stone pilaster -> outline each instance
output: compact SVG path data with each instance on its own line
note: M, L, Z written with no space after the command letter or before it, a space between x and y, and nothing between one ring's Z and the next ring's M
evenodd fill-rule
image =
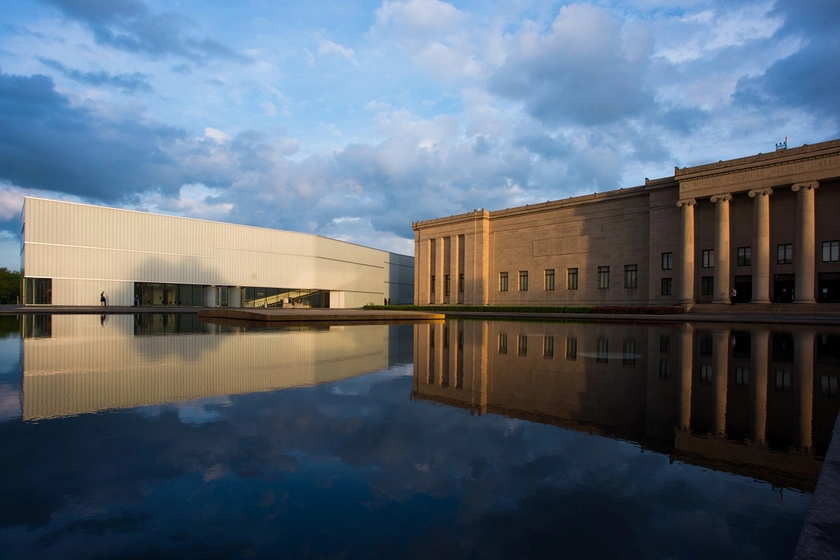
M730 202L732 198L731 193L711 196L711 202L715 204L716 222L715 247L715 255L714 294L713 303L726 304L731 303L730 296Z
M817 181L792 185L792 190L798 193L797 202L797 220L796 243L794 247L795 271L795 294L794 303L815 303L815 190L820 186Z
M460 271L459 266L460 259L459 250L460 248L458 235L454 235L450 237L450 261L449 265L450 285L450 290L449 303L455 303L459 302L458 280Z
M774 191L770 188L749 191L749 196L754 198L753 217L753 240L751 269L752 267L752 297L750 303L763 304L770 303L769 279L770 269L770 214L769 209L770 197Z
M692 198L691 199L681 200L677 202L677 206L682 209L681 216L681 234L680 238L681 242L681 274L679 290L679 303L684 306L689 307L694 304L695 300L694 271L694 207L696 204L696 200Z
M435 264L435 294L434 303L445 303L444 277L445 273L445 237L440 237L436 239Z

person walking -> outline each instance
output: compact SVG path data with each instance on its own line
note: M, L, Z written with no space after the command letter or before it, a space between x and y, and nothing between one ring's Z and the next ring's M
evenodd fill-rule
M107 306L107 297L104 291L102 291L100 295L100 302L101 306Z

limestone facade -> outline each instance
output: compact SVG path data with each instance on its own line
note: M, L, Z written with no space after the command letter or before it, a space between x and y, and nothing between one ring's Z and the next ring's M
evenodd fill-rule
M691 305L695 303L793 303L840 302L840 139L705 165L676 169L673 177L645 181L643 186L496 211L478 210L464 214L413 223L415 235L414 303L501 305Z

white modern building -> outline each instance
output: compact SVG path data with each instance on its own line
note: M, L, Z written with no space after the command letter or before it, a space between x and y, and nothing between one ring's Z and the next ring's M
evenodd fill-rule
M306 307L352 308L371 303L411 303L413 299L414 258L314 235L29 197L23 203L21 267L24 302L29 305L99 306L101 293L105 291L108 305L236 307L289 306Z

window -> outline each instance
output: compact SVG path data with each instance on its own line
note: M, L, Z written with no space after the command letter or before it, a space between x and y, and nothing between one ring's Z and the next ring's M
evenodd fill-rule
M791 384L791 371L777 370L775 378L775 390L781 392L786 392L790 390Z
M660 360L659 371L659 379L665 381L669 380L670 376L670 360Z
M567 271L567 290L578 290L578 268L568 268Z
M660 343L659 345L660 349L660 353L670 353L670 335L664 334L660 334Z
M701 295L713 295L714 291L714 277L701 277Z
M555 290L555 273L554 269L545 269L545 290Z
M554 336L543 336L543 357L547 359L553 358L554 354Z
M598 289L609 289L609 266L598 266Z
M449 297L450 293L450 275L446 274L444 278L444 295Z
M507 354L507 334L501 332L498 337L498 354Z
M824 241L822 244L822 262L836 262L840 261L840 241Z
M709 364L701 364L700 369L699 383L702 385L707 385L711 384L712 380L712 366Z
M666 296L672 295L672 278L661 278L661 295Z
M501 272L499 277L500 281L499 286L499 291L504 292L508 291L508 273L506 272Z
M624 287L627 289L637 289L637 279L638 265L633 264L631 265L625 265L624 269Z
M822 397L838 397L838 376L832 375L821 375L821 388L820 393Z
M751 266L751 247L739 247L737 250L737 266Z
M464 273L460 273L459 276L459 292L462 293L464 292Z
M517 355L522 356L527 356L527 335L517 335Z
M714 250L708 249L710 250L702 250L702 268L714 268L714 262L715 258L714 254Z
M792 264L792 244L779 244L777 247L777 264Z
M636 364L636 344L635 340L628 340L623 340L623 354L622 365L634 367Z
M566 339L566 343L565 356L566 360L572 361L576 360L577 354L577 340L574 336Z
M735 385L738 387L749 387L749 368L739 366L735 368Z
M519 291L528 291L528 271L519 271Z
M597 341L596 363L608 363L609 357L609 346L608 339L603 338L599 338Z
M665 252L661 254L661 264L662 270L672 270L672 252Z

